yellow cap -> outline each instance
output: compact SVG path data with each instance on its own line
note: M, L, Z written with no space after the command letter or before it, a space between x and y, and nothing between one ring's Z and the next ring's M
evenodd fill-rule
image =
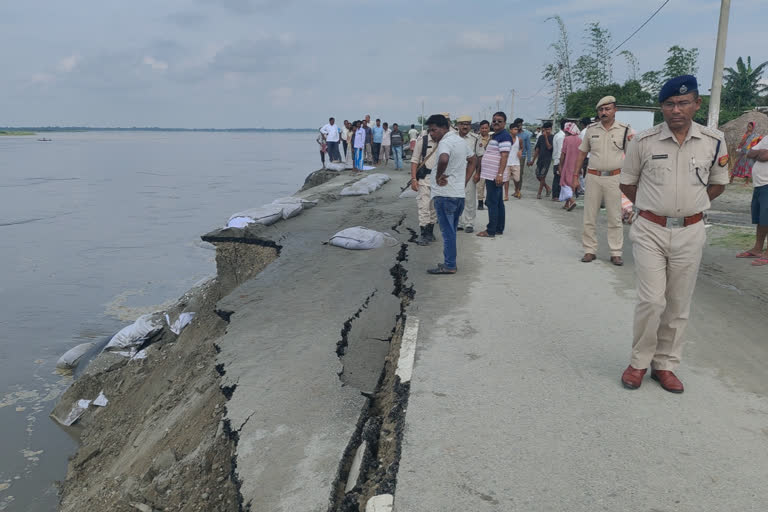
M599 109L601 106L613 103L615 104L616 100L614 96L606 96L602 98L601 98L597 104L596 108Z
M446 112L443 112L440 114L449 119L450 119L450 113Z
M472 122L472 120L471 116L463 115L464 116L459 116L456 121L458 122L456 123L467 122Z

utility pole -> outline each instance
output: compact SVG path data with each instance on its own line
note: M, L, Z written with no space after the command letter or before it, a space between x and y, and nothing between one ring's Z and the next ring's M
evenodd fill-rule
M708 127L717 129L719 124L719 119L724 62L725 53L729 20L730 0L721 0L721 6L715 55L711 92L708 117Z
M561 79L562 65L559 65L556 83L555 96L554 100L553 125L553 133L556 131L559 102L559 98L560 86Z

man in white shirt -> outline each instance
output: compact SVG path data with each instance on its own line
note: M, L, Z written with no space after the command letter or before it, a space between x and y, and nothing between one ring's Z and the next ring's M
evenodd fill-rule
M383 129L381 147L380 157L379 161L385 166L387 165L389 159L391 146L391 131L387 122L383 122Z
M471 165L472 158L467 143L460 137L456 131L451 130L450 123L446 117L438 114L430 117L427 121L430 135L434 141L438 143L437 152L437 163L434 176L435 180L431 191L444 245L444 263L440 263L434 268L426 270L429 274L448 275L455 274L457 270L456 259L456 242L458 222L464 208L466 183L471 179L473 169Z
M763 252L765 241L768 236L768 136L764 138L747 153L747 158L755 159L752 169L752 177L754 186L751 207L752 221L756 226L756 239L753 248L737 256L757 258L751 264L755 266L768 265L768 250Z
M331 117L328 124L324 125L320 130L324 137L327 144L330 162L341 162L341 157L339 151L339 146L340 134L338 126L335 125L335 119Z
M560 190L560 173L559 166L563 143L565 136L564 128L566 121L565 119L561 119L560 124L560 130L553 137L553 170L554 172L552 184L552 200L555 201L559 200Z
M344 160L348 162L349 150L348 145L349 131L351 126L348 120L343 120L343 127L341 131L341 137L342 145L344 152Z
M413 152L417 140L419 136L419 131L416 129L414 124L412 124L410 129L408 132L409 140L409 144L411 152Z

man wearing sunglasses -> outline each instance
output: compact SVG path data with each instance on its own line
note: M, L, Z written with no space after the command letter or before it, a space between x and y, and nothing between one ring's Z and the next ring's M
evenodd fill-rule
M727 148L722 134L691 121L703 102L698 93L696 77L685 75L670 80L662 87L659 97L664 122L638 135L629 148L620 178L622 191L638 208L638 217L630 229L636 271L638 302L635 310L631 360L621 379L627 389L637 389L650 365L652 378L670 393L683 393L683 385L673 372L679 366L683 345L682 338L689 316L691 301L706 238L703 212L710 208L710 201L720 195L729 181Z
M489 220L486 230L479 232L476 236L491 238L503 234L505 226L505 209L503 199L503 183L509 179L507 168L507 163L513 143L512 137L506 128L506 113L497 111L492 118L492 129L493 133L485 150L481 163L481 179L485 181L486 193L486 202Z

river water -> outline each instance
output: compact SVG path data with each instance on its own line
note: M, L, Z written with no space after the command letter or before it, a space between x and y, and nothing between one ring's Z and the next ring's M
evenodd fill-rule
M55 482L65 477L67 458L76 450L76 443L48 417L58 396L72 381L55 373L57 357L79 343L104 340L142 313L177 297L199 281L215 273L214 249L200 240L199 235L225 224L230 214L298 191L309 171L320 167L318 147L311 133L108 132L47 134L52 142L39 142L36 137L0 137L0 380L0 510L55 511L57 500Z

